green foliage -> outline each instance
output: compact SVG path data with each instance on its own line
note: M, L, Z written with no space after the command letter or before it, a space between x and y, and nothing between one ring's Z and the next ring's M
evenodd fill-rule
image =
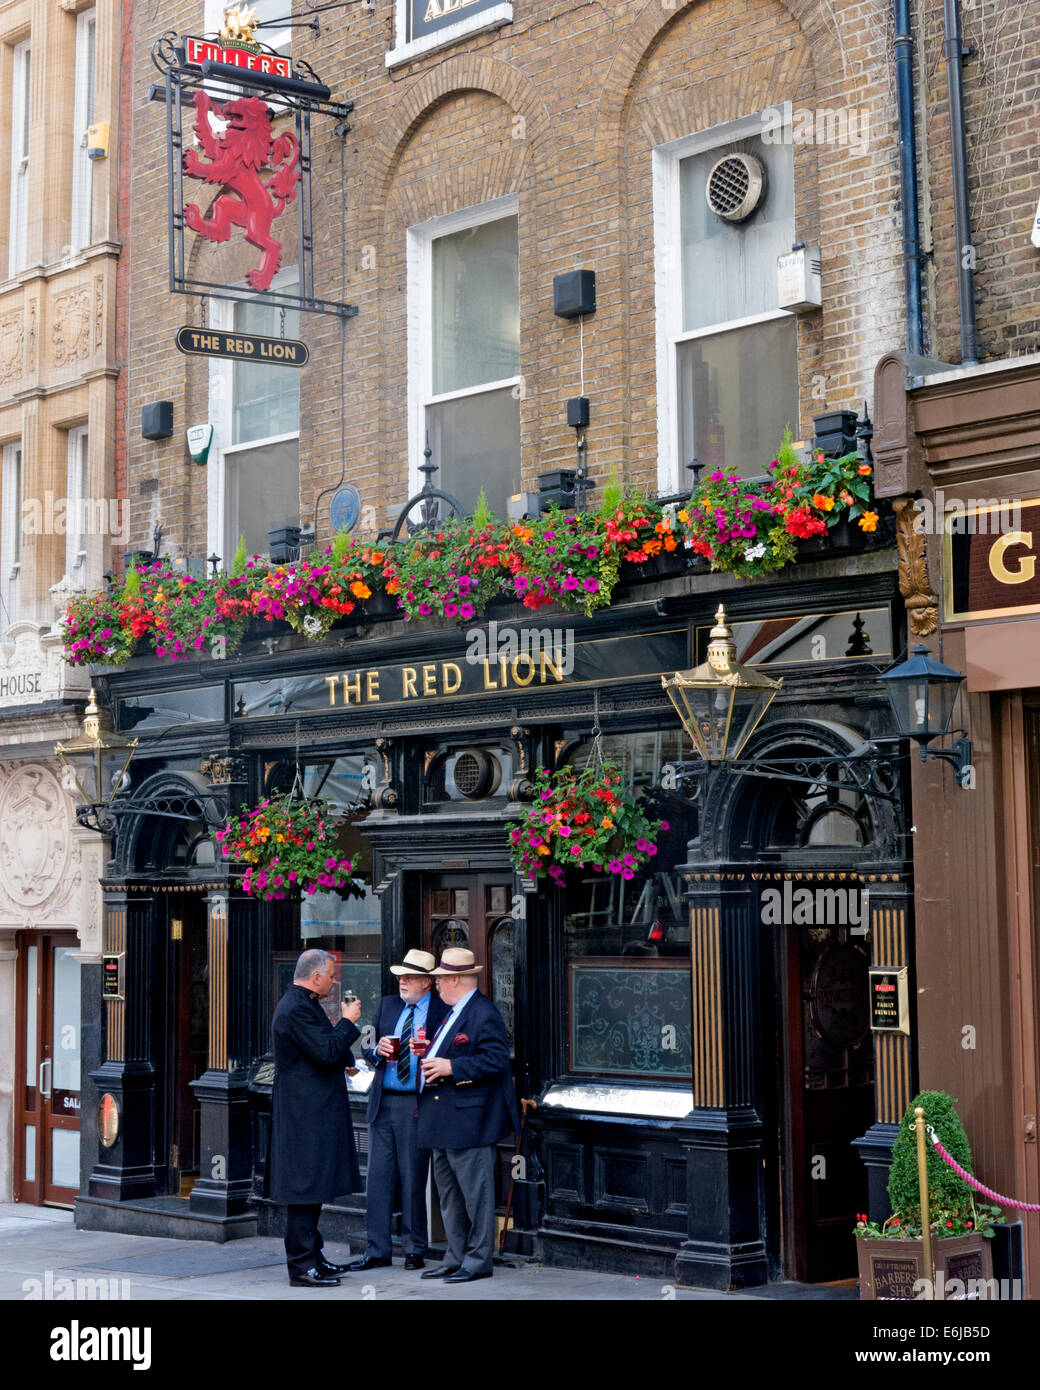
M484 488L480 488L471 521L474 532L480 532L493 523L494 517L489 506Z
M972 1171L971 1153L967 1137L957 1115L952 1098L946 1092L924 1091L913 1098L901 1123L894 1145L889 1177L888 1192L894 1215L917 1226L921 1219L914 1109L923 1106L926 1124L931 1125L947 1152L968 1172ZM927 1146L927 1162L930 1220L937 1221L941 1213L971 1214L972 1194L970 1187L947 1166L929 1142Z
M141 582L140 575L135 565L131 564L126 571L123 588L123 599L127 600L139 597L141 592Z
M794 446L791 428L788 422L784 428L781 444L777 452L776 459L783 469L791 467L802 467L802 461Z
M351 550L352 544L351 533L344 529L337 531L333 540L331 553L334 561L338 563L342 562Z
M244 534L240 534L233 558L230 572L233 577L240 577L246 572L248 558Z
M624 491L619 480L616 469L614 470L604 487L602 499L599 510L601 516L606 517L613 516L622 505L624 498Z

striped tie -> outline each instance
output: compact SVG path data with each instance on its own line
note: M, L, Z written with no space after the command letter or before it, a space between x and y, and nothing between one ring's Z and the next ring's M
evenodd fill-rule
M400 1053L397 1065L397 1074L400 1082L405 1085L410 1083L411 1063L410 1042L415 1005L408 1005L408 1010L400 1034Z

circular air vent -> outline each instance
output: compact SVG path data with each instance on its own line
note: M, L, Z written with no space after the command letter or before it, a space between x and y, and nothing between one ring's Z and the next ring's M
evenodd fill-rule
M466 799L478 800L494 793L501 775L501 770L496 759L482 749L464 749L458 753L447 769L448 778L458 795Z
M711 211L726 221L739 222L747 219L760 203L765 187L765 168L754 155L740 154L728 154L716 162L709 174L706 191L706 200Z

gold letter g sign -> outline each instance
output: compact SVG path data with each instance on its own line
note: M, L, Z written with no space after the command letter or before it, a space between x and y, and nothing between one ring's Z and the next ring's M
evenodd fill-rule
M1004 561L1004 553L1010 546L1021 545L1031 549L1033 536L1031 532L1014 531L1001 536L996 540L989 553L989 567L992 574L998 582L1010 585L1025 583L1034 578L1036 566L1036 556L1029 555L1022 558L1016 570L1009 569Z

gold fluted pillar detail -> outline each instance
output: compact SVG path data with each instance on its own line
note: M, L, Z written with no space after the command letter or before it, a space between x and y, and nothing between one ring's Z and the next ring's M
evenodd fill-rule
M905 1034L894 1032L874 1033L875 1057L875 1091L878 1123L899 1124L912 1096L911 1059L911 1038ZM891 899L883 899L876 905L871 899L872 965L891 969L900 969L908 964L907 914L905 906L894 905Z
M722 993L720 939L720 915L718 905L695 905L691 909L691 930L693 1094L695 1107L721 1107L724 1103L722 1015Z
M228 954L227 897L217 896L208 899L209 1022L208 1065L211 1070L227 1070Z
M106 1034L107 1060L124 1061L126 1056L126 1020L125 1003L123 999L108 998L104 1000L106 1008ZM104 912L104 938L103 953L110 954L126 955L126 906L121 905L106 905Z

